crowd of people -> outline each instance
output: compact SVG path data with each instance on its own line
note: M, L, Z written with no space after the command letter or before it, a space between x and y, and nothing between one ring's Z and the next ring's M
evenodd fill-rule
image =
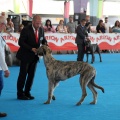
M75 33L76 32L77 24L74 22L73 17L74 16L70 16L69 18L69 22L65 25L64 24L64 20L61 19L59 22L60 23L56 26L58 27L54 27L52 24L52 21L49 19L48 18L45 22L45 25L43 27L45 33Z
M73 16L71 16L69 17L69 21L65 26L64 21L65 20L61 19L60 20L57 26L55 26L53 25L51 20L49 19L46 20L44 25L42 25L43 28L45 33L76 33L77 26L78 26L76 22L74 21ZM88 16L86 16L85 21L86 19L86 23L85 27L87 28L88 33L120 33L120 24L119 20L116 20L113 26L111 28L111 25L110 25L108 17L105 17L104 20L102 19L101 18L96 26L96 28L94 31L92 28L92 24L90 22L90 17ZM14 24L11 19L12 18L7 17L9 18L6 18L7 22L6 26L3 31L3 32L7 33L11 35L10 33L14 32ZM24 25L22 24L20 24L17 33L21 33L19 32L23 29ZM6 17L5 14L5 12L2 12L1 15L2 16Z
M75 33L76 27L77 29L77 25L73 20L73 16L71 16L69 17L69 21L65 26L64 24L64 20L62 19L60 20L56 28L54 25L53 25L51 20L49 19L48 18L45 22L45 25L42 25L43 29L45 33ZM7 33L10 35L14 32L14 24L11 19L11 18L8 17L9 18L6 18L7 22L6 26L5 27L3 31L2 29L2 32ZM24 26L25 25L21 24L20 23L19 28L17 32L18 33L20 33ZM5 15L5 12L3 12L2 11L1 16L7 17Z

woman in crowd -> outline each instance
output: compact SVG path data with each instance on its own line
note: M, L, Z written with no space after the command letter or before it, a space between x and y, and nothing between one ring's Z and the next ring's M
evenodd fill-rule
M104 25L103 20L99 20L99 22L96 28L97 33L105 33L106 28L105 27L105 23ZM107 52L107 50L102 50L102 52Z
M105 28L106 30L105 25L105 23L104 25L103 20L99 20L99 22L96 28L97 33L105 33Z
M117 20L112 28L112 32L115 33L120 33L120 22Z
M12 18L7 18L7 20L6 31L11 32L9 33L14 32L14 25L11 19Z
M62 20L60 20L59 24L56 29L57 29L57 32L60 33L67 33L67 28L68 27L64 26L64 21Z
M56 31L52 25L51 20L47 19L44 27L44 32L53 33L57 32Z

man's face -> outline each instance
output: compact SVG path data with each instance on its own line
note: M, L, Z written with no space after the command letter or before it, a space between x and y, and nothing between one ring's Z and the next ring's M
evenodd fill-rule
M73 18L71 16L69 19L70 22L73 22Z
M90 21L90 17L86 17L86 21Z
M35 29L38 29L41 25L41 18L39 18L34 21L32 23Z
M105 20L105 23L109 22L108 21L107 17Z
M87 21L84 21L80 23L82 24L80 25L85 26L86 22Z

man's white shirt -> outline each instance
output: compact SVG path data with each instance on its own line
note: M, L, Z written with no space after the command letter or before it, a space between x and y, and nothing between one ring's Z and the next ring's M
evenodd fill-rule
M105 29L106 27L105 33L109 33L109 29L110 25L109 22L108 23L104 23L105 25Z
M5 49L4 51L6 43L2 37L1 36L1 32L0 34L0 70L4 70L2 71L8 70L8 69L5 59Z

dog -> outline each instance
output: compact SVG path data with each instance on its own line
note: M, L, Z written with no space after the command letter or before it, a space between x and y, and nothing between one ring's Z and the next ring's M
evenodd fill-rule
M48 46L44 45L37 49L38 56L39 55L43 55L44 62L46 67L46 71L49 82L48 93L48 98L46 102L43 104L50 104L52 99L54 100L56 99L53 93L53 92L60 81L63 81L74 76L78 74L80 74L80 78L79 80L82 91L82 95L80 100L78 101L76 105L81 105L87 95L86 89L86 85L92 91L93 95L93 101L89 104L96 104L97 100L97 93L94 87L95 87L102 90L103 94L104 92L104 88L94 83L94 81L96 74L96 70L89 64L85 62L77 61L61 61L57 60L52 57L52 52L50 48Z
M92 63L93 64L95 60L95 58L94 53L97 52L99 54L100 62L102 62L102 60L99 46L96 44L91 44L91 41L90 40L86 40L85 44L86 46L86 58L87 58L86 62L88 62L88 55L91 54L92 56L91 64Z

